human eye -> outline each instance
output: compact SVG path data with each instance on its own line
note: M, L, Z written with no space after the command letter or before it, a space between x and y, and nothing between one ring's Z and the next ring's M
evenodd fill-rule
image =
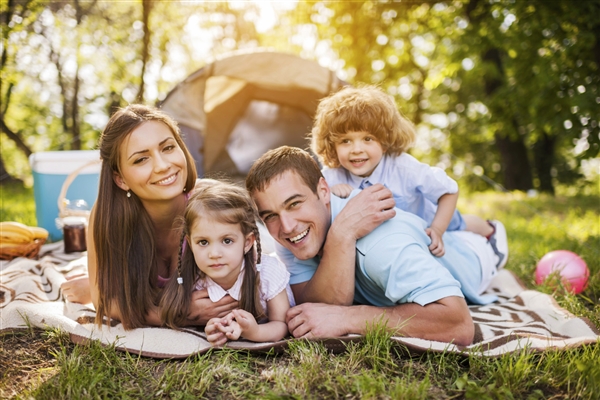
M228 245L233 243L234 242L233 239L229 238L224 238L223 241L224 244Z
M140 157L135 159L133 162L134 165L139 164L143 162L149 158L145 156L144 157Z
M262 218L263 222L267 223L267 222L271 221L275 218L275 214L269 214L262 216Z
M373 141L376 139L370 136L366 136L364 140L368 142Z
M197 241L197 244L203 247L208 245L208 241L203 239Z
M177 147L173 144L168 144L162 149L166 152L169 152L174 150Z

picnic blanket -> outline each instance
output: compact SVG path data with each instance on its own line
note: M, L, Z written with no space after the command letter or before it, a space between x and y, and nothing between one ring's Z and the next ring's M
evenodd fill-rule
M21 329L31 326L43 328L59 328L69 333L72 341L76 343L85 343L90 340L98 340L105 345L114 345L117 349L156 358L183 358L208 351L211 346L206 340L202 329L188 329L181 331L154 327L142 328L126 331L121 324L114 321L99 328L94 322L95 312L92 305L84 305L67 302L63 299L60 286L67 276L87 271L86 253L63 254L61 241L53 244L43 246L39 260L21 258L0 264L0 331ZM427 351L442 352L475 353L485 356L495 356L527 348L537 350L571 348L594 342L600 339L600 331L587 319L577 317L560 307L552 297L534 290L527 290L511 272L504 268L496 277L487 291L499 297L500 301L484 306L471 306L470 310L475 324L475 339L472 345L464 346L413 338L394 336L392 340L403 345L413 354ZM270 351L281 352L295 339L290 337L277 342L257 343L242 340L227 343L228 348L261 352ZM319 339L326 347L335 352L344 351L346 343L361 340L361 335L348 335L343 337Z

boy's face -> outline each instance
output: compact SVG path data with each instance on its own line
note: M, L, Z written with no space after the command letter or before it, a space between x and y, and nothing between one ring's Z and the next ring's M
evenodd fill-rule
M365 177L369 177L381 160L383 156L384 152L380 142L372 135L368 132L364 131L357 132L351 131L345 133L335 145L336 150L339 162L341 166L356 176Z

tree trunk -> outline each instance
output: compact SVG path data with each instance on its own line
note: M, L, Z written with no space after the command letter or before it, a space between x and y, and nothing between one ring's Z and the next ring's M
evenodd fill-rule
M494 136L496 146L500 153L504 178L504 187L509 190L519 190L526 191L532 188L532 178L531 169L527 149L520 137L515 139L510 135L503 134L496 132Z
M73 96L71 100L71 118L72 122L71 127L71 134L73 138L71 149L74 150L81 150L81 133L79 119L79 109L78 100L79 86L80 82L78 74L79 70L79 64L77 64L74 80Z
M144 35L142 45L142 54L141 52L142 66L140 84L137 97L137 101L140 103L144 102L145 81L144 77L149 56L149 49L151 32L150 30L149 23L150 15L152 7L152 0L142 0L143 12L143 23Z
M504 185L507 190L528 190L533 188L533 183L531 165L528 156L528 152L521 136L518 132L518 123L514 116L506 118L512 123L503 125L515 131L512 132L497 132L494 134L495 138L495 142L500 154L502 169L504 177ZM490 46L488 49L482 52L482 61L492 64L496 69L496 74L486 73L483 78L484 80L484 88L487 98L491 99L504 84L506 78L500 49ZM482 18L482 14L475 16L474 12L479 3L479 0L470 0L465 9L468 19L474 24L479 24ZM510 115L510 109L497 106L490 109L492 116L497 115Z
M549 193L554 195L555 192L552 180L551 170L554 163L554 151L556 140L554 136L547 135L544 131L541 138L535 143L533 148L534 160L534 164L537 175L540 182L539 190L543 192Z
M22 182L21 180L14 177L9 174L5 167L4 161L3 160L1 156L0 157L0 185L9 183L18 182Z

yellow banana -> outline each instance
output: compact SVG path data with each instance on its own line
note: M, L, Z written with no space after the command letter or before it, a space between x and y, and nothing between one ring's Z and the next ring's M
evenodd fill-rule
M48 237L49 233L47 230L41 227L34 226L30 226L29 228L32 232L34 240L35 239L45 239Z
M18 222L12 221L7 221L3 222L0 222L0 242L7 244L24 244L32 242L34 239L34 235L30 228L26 225Z

